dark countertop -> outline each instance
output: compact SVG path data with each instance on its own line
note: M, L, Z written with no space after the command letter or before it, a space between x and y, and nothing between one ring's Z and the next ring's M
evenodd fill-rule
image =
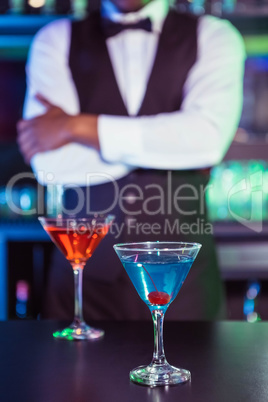
M205 402L259 402L268 401L268 322L260 322L252 324L244 322L221 322L215 323L193 322L166 322L164 330L165 348L167 360L175 366L189 369L192 374L192 382L171 387L162 387L152 388L135 385L129 381L129 372L132 368L151 362L153 347L153 327L151 322L134 322L130 323L110 322L102 322L96 325L106 330L104 339L93 342L87 341L73 342L53 339L52 335L53 331L62 327L62 323L50 321L10 321L0 323L0 402L87 402L162 402L177 401L186 402L190 401Z

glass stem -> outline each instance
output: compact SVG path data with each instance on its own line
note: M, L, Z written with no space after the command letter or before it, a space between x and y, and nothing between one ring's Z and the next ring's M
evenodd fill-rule
M74 324L79 325L84 321L83 316L83 304L82 300L83 300L82 294L83 274L83 265L79 264L72 264L74 275Z
M163 339L163 329L164 315L165 313L161 310L153 310L152 313L153 322L154 326L154 350L152 364L159 365L161 365L167 363L165 356L164 350Z

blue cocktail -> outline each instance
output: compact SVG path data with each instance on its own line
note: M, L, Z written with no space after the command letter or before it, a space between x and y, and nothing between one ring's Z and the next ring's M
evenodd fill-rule
M148 306L151 312L154 324L154 350L153 359L150 365L138 367L130 372L130 379L135 382L140 384L154 386L175 384L188 381L191 375L188 370L176 368L172 366L166 361L163 344L163 325L164 315L168 307L177 295L202 245L195 243L165 242L145 242L141 243L118 244L114 246L115 250L128 274L140 297Z
M177 255L157 256L151 254L138 256L137 260L135 263L136 256L130 256L122 257L121 261L137 291L142 300L147 304L151 311L157 306L159 309L166 310L178 293L190 269L194 259L182 255L179 260ZM130 261L134 259L134 262Z

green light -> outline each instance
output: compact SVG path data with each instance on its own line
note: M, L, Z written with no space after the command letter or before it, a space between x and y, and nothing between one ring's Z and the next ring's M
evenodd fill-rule
M253 221L261 221L268 218L268 164L264 161L249 160L247 161L231 161L225 162L213 168L211 172L210 186L206 194L210 219L213 221L218 221L227 220L231 221L236 220L236 216Z
M67 328L62 331L57 331L53 333L53 337L58 338L62 338L64 339L73 341L74 339L72 335L73 331L71 328Z
M268 35L255 35L253 36L244 36L244 40L247 54L249 56L263 55L267 55L268 53Z

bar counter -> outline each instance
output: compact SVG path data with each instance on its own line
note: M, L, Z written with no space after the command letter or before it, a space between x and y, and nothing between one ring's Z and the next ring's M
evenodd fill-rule
M170 364L191 370L192 376L191 382L170 387L159 387L151 388L130 383L129 372L132 368L151 362L153 347L153 326L151 322L107 322L89 323L105 330L105 336L102 340L77 342L53 339L52 332L62 327L67 323L51 321L10 321L0 323L0 400L4 402L87 402L167 402L171 401L192 402L256 402L268 400L268 322L259 322L252 324L244 322L164 322L164 337L166 357Z

